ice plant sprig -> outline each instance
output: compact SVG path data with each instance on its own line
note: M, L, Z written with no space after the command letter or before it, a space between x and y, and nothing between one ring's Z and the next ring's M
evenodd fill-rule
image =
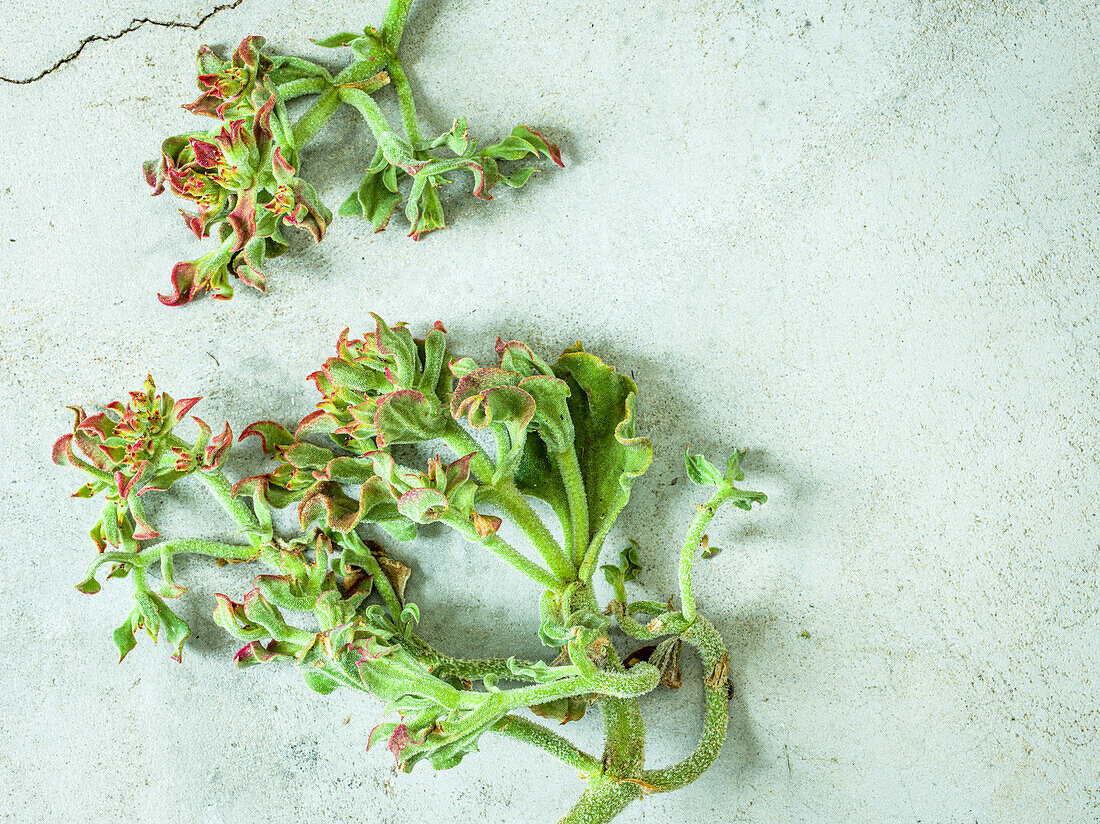
M172 293L159 297L167 306L185 304L205 292L218 299L231 299L235 278L261 291L266 291L265 262L286 250L285 225L305 229L319 243L334 218L312 185L300 176L302 152L343 104L360 113L373 135L374 146L365 177L339 208L339 215L364 217L379 232L402 203L415 240L445 224L439 191L455 173L470 173L474 197L488 202L497 183L520 189L537 169L524 165L504 171L499 164L544 156L562 167L560 148L532 129L517 125L506 139L479 149L463 117L455 120L452 129L433 139L422 135L411 88L398 54L411 0L392 0L380 30L369 26L361 34L341 33L316 42L323 47L348 49L352 62L334 75L321 65L302 58L265 54L263 37L246 37L227 62L203 45L197 58L200 98L183 108L221 121L213 129L170 137L163 143L160 160L145 163L145 176L155 195L168 189L193 206L180 212L189 229L200 239L214 235L218 246L197 260L177 263L171 274ZM389 85L395 89L401 113L401 133L391 125L371 94ZM287 102L310 95L315 101L296 121L288 114Z
M577 345L550 364L522 342L497 340L497 362L486 367L449 351L446 330L438 323L421 339L376 317L374 330L352 340L345 329L332 356L311 377L321 395L315 409L291 428L267 419L243 430L275 463L267 473L230 483L221 470L231 437L228 425L217 439L198 418L199 438L188 444L176 429L199 399L174 401L148 381L142 391L92 417L77 409L75 429L55 445L54 458L91 476L79 498L106 492L107 508L91 532L98 552L77 589L97 593L101 568L133 582L133 607L113 637L122 658L134 647L140 627L155 640L164 632L176 660L191 629L167 604L187 591L175 581L173 559L180 554L205 555L219 562L256 563L260 572L244 596L215 595L214 621L243 643L234 659L241 668L278 661L296 665L311 689L327 694L341 687L377 696L393 717L374 728L367 745L383 742L403 771L424 760L438 770L454 766L490 732L541 747L585 775L589 785L561 824L604 823L644 793L671 791L692 782L715 761L725 735L730 691L727 650L715 627L698 612L693 584L696 559L714 555L706 531L726 502L746 510L766 496L740 488L742 452L733 453L722 472L700 455L686 456L689 480L714 492L697 510L679 553L680 603L630 598L644 550L632 540L615 564L599 565L600 554L637 478L651 466L652 443L635 432L635 383ZM533 580L542 591L530 625L548 649L544 660L456 658L436 648L417 631L422 607L405 596L410 568L373 541L387 536L414 547L431 541L421 526L438 523ZM705 700L702 738L690 756L671 766L646 768L639 696L681 684L680 653L686 643L702 659ZM197 476L235 523L240 540L229 544L198 537L161 540L140 506L143 493L166 490L186 476ZM606 743L602 757L589 754L521 712L566 722L581 717L591 704L603 715ZM273 510L294 506L300 531L289 538L275 534ZM614 591L610 603L600 606L592 583L598 567ZM415 467L401 462L412 450L395 445L425 446L429 460ZM532 505L532 498L548 503L559 524L546 524ZM516 527L523 543L506 541L499 530L506 519Z

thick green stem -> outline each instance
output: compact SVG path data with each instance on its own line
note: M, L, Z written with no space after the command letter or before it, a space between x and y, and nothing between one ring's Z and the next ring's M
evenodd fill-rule
M354 532L350 532L345 535L345 539L356 553L355 562L372 575L375 589L379 592L387 609L395 620L400 616L404 606L401 602L389 579L370 550Z
M570 449L555 456L555 463L562 477L565 486L571 518L572 559L577 568L582 565L588 545L589 533L589 515L586 489L575 449Z
M674 790L693 782L711 766L721 750L728 724L729 683L728 678L728 654L717 630L704 618L697 616L696 621L681 637L698 649L703 662L705 698L704 730L699 744L693 753L677 764L661 769L643 771L642 780L654 791L661 792Z
M260 541L258 534L263 530L255 515L242 499L233 497L231 485L219 469L201 470L194 473L201 479L208 489L219 501L228 514L233 518L255 547ZM188 450L194 449L192 445L173 435L168 438L168 446L182 447Z
M654 666L645 662L638 663L630 671L614 672L599 669L588 656L587 651L581 640L571 640L568 645L569 658L577 668L592 692L610 696L627 697L635 697L652 691L658 685L660 673ZM613 660L614 650L608 646L608 661Z
M502 680L517 679L509 665L509 658L467 659L451 657L433 648L419 637L414 635L409 639L406 645L409 650L432 668L433 674L442 677L451 676L471 680L480 680L488 676L494 676ZM514 664L520 667L537 667L537 662L515 659ZM573 667L562 668L562 676L573 674Z
M402 38L412 0L391 0L382 25L382 38L384 47L391 53L396 54Z
M586 694L590 691L585 680L574 672L569 676L556 681L515 688L494 693L486 700L482 694L481 705L477 711L478 716L489 716L510 712L517 709L557 699ZM472 721L471 726L477 726Z
M505 715L493 725L492 730L513 739L539 747L587 776L597 775L601 769L601 761L577 748L561 736L547 729L541 725L513 715Z
M200 471L196 473L229 514L254 544L260 540L254 536L261 531L260 524L252 512L242 499L233 497L230 483L220 471L212 471Z
M459 516L454 518L444 518L443 521L460 533L470 541L486 547L522 573L546 588L559 593L563 588L563 582L549 571L528 559L496 534L483 538L477 531L472 522L465 518Z
M335 89L330 88L322 94L292 127L292 137L295 148L301 149L313 139L336 112L341 102L340 93Z
M682 613L689 623L695 621L696 613L693 574L694 565L701 541L711 521L722 504L729 500L735 490L730 483L724 483L706 504L698 506L696 516L687 534L681 553L679 572L682 606Z
M641 796L642 788L637 784L603 776L597 776L589 781L587 788L571 810L557 824L603 824L610 821L632 802Z
M331 87L332 83L323 77L305 77L283 83L275 89L282 100L286 101L309 94L321 93L326 89Z
M379 57L378 59L358 60L350 64L333 78L332 84L339 87L349 85L360 86L363 81L381 76L378 87L388 82L388 75L384 74L385 68L385 61Z
M448 422L444 431L443 438L451 450L459 457L472 454L470 468L475 478L485 485L489 483L495 471L495 465L488 455L470 434L453 419Z
M626 612L622 603L614 599L608 606L620 629L630 637L640 640L652 640L660 637L660 633L651 632L648 628L637 621Z
M402 116L402 121L409 141L414 147L418 147L422 140L411 86L398 58L394 56L388 62L389 73L392 79L397 94Z
M99 567L107 563L122 564L136 571L144 571L159 561L162 566L162 576L169 584L173 583L172 556L176 554L198 554L233 561L247 561L256 557L258 550L254 545L242 546L194 538L178 539L147 547L138 552L109 551L98 554L86 570L84 578L76 587L86 592L99 590L98 583L89 589L89 585L93 584L95 574Z
M384 133L392 131L385 116L370 94L357 88L343 86L336 89L340 101L352 106L362 115L377 139Z
M604 721L605 738L604 769L607 774L620 778L636 778L644 767L645 735L644 722L637 697L606 695L600 699L599 705ZM626 676L628 671L623 667L615 649L609 645L607 649L607 669L619 676ZM642 664L638 664L628 673L641 675ZM655 670L650 664L643 665Z
M487 500L495 505L519 527L553 572L562 580L572 580L576 575L576 569L542 520L510 480L506 480L491 489Z

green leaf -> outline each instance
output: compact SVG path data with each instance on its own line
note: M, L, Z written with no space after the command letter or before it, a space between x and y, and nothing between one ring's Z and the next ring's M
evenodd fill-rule
M349 532L359 523L361 509L358 501L348 496L337 482L325 480L314 485L301 501L298 510L299 522L303 530L313 523L319 521L338 532L345 533Z
M569 406L576 432L576 447L588 498L590 533L597 540L607 533L612 523L629 500L630 490L635 480L648 469L652 461L652 445L648 439L635 436L634 405L637 388L630 378L620 374L596 357L582 350L579 344L564 353L557 363L570 383Z
M708 560L714 558L722 551L722 547L712 546L708 544L701 550L701 557Z
M514 482L521 492L544 501L567 523L568 519L568 496L560 474L550 459L545 442L540 438L528 438L514 474Z
M500 174L499 178L501 182L510 187L516 189L522 188L538 170L533 167L526 167L510 175Z
M685 453L685 461L688 476L692 483L701 486L720 486L723 482L723 477L713 465L704 456Z
M467 356L452 361L450 365L450 370L454 377L460 380L467 375L482 367L472 358Z
M379 352L392 357L393 369L396 375L396 384L401 388L415 389L421 366L418 347L412 334L406 326L400 324L393 327L388 326L380 316L372 312L371 317L376 321L375 342Z
M506 660L509 671L518 678L527 680L537 683L545 683L557 680L563 677L558 669L542 661L523 663L518 662L514 655Z
M747 452L747 448L733 452L728 458L724 475L725 480L732 483L743 480L745 476L740 467L740 461Z
M639 546L636 540L629 538L629 545L620 552L620 561L624 576L624 581L631 581L636 579L638 573L642 569L639 558Z
M446 413L437 401L433 403L419 391L412 389L404 389L389 394L380 399L374 422L378 432L378 444L380 448L393 444L418 443L442 437L447 421Z
M410 602L405 605L400 614L399 619L399 623L405 635L411 635L413 629L420 621L420 614L418 606L414 603Z
M425 524L438 520L448 508L450 503L446 495L436 489L421 488L408 491L398 499L397 504L398 511L410 520L420 524Z
M509 136L498 143L485 147L482 151L483 155L504 160L513 161L538 154L537 149L520 136Z
M382 170L369 172L364 178L359 187L341 207L340 214L347 216L358 215L369 221L376 232L381 231L386 227L394 211L400 204L403 198L396 186L396 167L386 163Z
M157 608L166 639L174 651L171 657L178 662L181 658L183 645L191 633L189 625L173 612L164 602L157 598Z
M342 217L363 216L364 212L359 196L358 191L353 191L342 203L338 209L337 214Z
M378 144L385 158L390 164L400 167L410 175L414 175L427 164L427 161L419 160L416 156L413 148L409 142L392 131L383 131L377 138Z
M331 693L339 686L339 682L321 670L315 667L303 666L300 671L305 682L310 689L322 695L327 695Z
M552 618L548 617L541 624L539 630L539 637L543 644L547 646L556 648L564 646L569 640L571 636L570 631Z
M745 490L734 490L734 495L730 498L730 502L735 506L745 511L749 511L753 503L761 504L767 502L767 497L765 493Z
M334 48L347 46L355 40L361 38L361 34L346 32L341 32L322 39L312 41L315 45L326 48Z
M429 148L437 148L444 145L455 154L460 156L465 154L469 145L468 125L465 118L459 118L454 121L452 129L436 138L429 146Z
M101 586L95 578L95 570L93 569L85 579L75 585L75 588L79 591L86 594L96 594L101 590ZM98 564L95 568L98 569Z
M361 488L359 503L359 515L361 523L376 523L400 541L409 541L415 538L418 530L417 525L399 512L395 501L387 483L383 478L376 476L367 481Z
M408 197L405 214L412 227L410 234L415 240L419 240L426 233L445 226L443 209L434 185L429 184L424 176L417 176L413 188Z
M620 565L603 565L599 568L603 571L606 580L615 590L616 598L621 602L625 602L625 583L634 580L641 569L638 553L639 549L637 542L633 539L629 539L629 545L620 552Z
M134 594L134 599L141 616L141 621L145 628L148 635L155 643L158 639L161 621L159 611L159 605L160 599L150 591L137 589Z
M286 623L280 611L263 596L257 588L247 592L244 598L243 609L244 615L251 624L262 626L273 639L280 641L292 640L298 634L290 627Z
M334 455L330 450L307 442L302 441L296 443L284 452L284 459L294 467L298 469L322 469L333 459Z
M521 380L519 387L531 395L535 402L534 423L540 436L547 445L548 452L555 454L565 452L573 446L575 438L575 431L567 400L570 393L569 385L564 381L555 377L544 375L532 375Z
M123 660L130 651L136 647L135 633L141 619L140 610L135 606L122 625L113 631L113 640L120 653L119 662Z

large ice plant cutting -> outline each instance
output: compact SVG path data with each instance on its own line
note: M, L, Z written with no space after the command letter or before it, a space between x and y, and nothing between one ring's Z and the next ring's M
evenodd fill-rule
M170 137L163 142L160 159L145 163L145 176L155 195L168 190L191 205L180 211L188 228L199 238L215 237L215 247L197 260L177 263L171 274L171 293L160 295L161 302L176 307L206 292L216 299L231 299L237 279L259 290L266 291L265 261L286 251L285 226L303 228L319 243L334 218L312 184L301 176L303 151L343 105L357 111L373 135L373 148L364 178L340 206L339 215L364 217L377 232L384 229L401 203L414 239L445 225L440 189L462 175L470 175L474 198L490 202L494 186L523 187L537 170L528 165L511 168L514 162L544 156L563 166L558 146L527 126L516 126L504 140L482 146L470 136L465 118L455 119L452 129L434 138L422 134L411 85L398 54L412 0L391 0L380 30L368 25L361 33L340 33L316 42L351 54L348 65L334 74L322 65L302 58L264 53L264 37L247 36L227 61L203 45L197 59L199 98L183 108L219 121L213 128ZM390 122L372 94L390 86L395 90L401 117L400 133ZM308 98L313 101L297 119L291 116L287 103Z
M451 353L441 324L417 340L404 325L390 327L377 318L375 330L354 341L341 334L335 355L311 376L321 395L317 408L292 429L268 420L244 429L276 463L269 473L231 483L220 470L233 440L228 425L217 435L198 417L196 442L182 440L177 430L198 399L174 400L147 381L142 390L92 416L77 407L74 430L57 441L53 458L90 476L77 497L105 496L106 504L91 533L99 551L77 589L99 592L98 577L130 579L134 605L113 638L123 658L134 646L139 628L156 641L163 633L177 661L191 630L169 604L187 592L175 579L172 561L181 554L208 556L220 564L250 562L263 569L240 599L218 594L213 619L244 643L234 658L239 667L280 661L298 666L308 686L324 694L342 688L372 694L385 702L389 719L372 731L369 744L383 741L405 771L421 760L443 770L477 748L484 733L500 734L539 747L583 773L589 786L561 823L604 823L643 794L674 790L696 780L716 759L727 728L728 654L718 631L697 611L692 578L697 557L710 555L707 526L726 502L746 510L765 495L741 489L740 452L720 470L697 454L686 457L690 480L713 490L709 500L698 505L679 554L679 603L629 599L626 586L639 572L638 546L632 542L613 564L600 565L601 551L636 479L651 466L652 443L635 433L635 383L577 345L549 364L523 343L497 341L498 363L486 367ZM433 646L416 632L422 607L404 597L410 568L373 541L387 534L416 552L421 525L442 524L535 581L543 590L530 624L548 650L545 660L455 658ZM679 687L681 647L686 643L701 657L705 700L702 738L690 756L671 766L647 768L639 697L660 687ZM189 475L207 487L237 525L239 544L196 537L162 540L142 505L147 493L163 491ZM602 755L591 755L521 712L565 722L581 717L589 705L598 706L607 739ZM295 505L301 532L289 539L276 535L271 511ZM394 446L423 444L430 459L417 468L399 462ZM607 605L598 604L592 578L599 569L615 593ZM506 517L530 546L512 546L498 532ZM544 501L560 523L547 525L532 506L531 499ZM400 455L426 451L404 446Z

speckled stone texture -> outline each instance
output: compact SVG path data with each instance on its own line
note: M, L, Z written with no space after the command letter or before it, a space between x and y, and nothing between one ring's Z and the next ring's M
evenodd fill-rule
M609 547L636 536L645 549L636 595L665 599L675 588L676 547L698 497L685 483L681 456L687 445L722 459L732 446L749 446L748 480L771 496L759 512L720 514L710 537L726 551L699 570L698 603L729 641L735 690L728 742L715 768L689 789L635 803L621 822L878 822L972 824L1100 820L1100 672L1097 209L1100 192L1100 13L1093 2L594 3L440 0L416 4L404 49L428 128L438 134L460 115L488 139L525 122L561 140L567 165L488 205L451 195L448 228L413 244L399 216L385 234L342 218L318 248L299 237L269 271L271 292L168 310L156 301L174 261L197 255L168 198L150 200L138 166L166 135L192 127L193 54L200 42L230 48L245 34L266 34L274 50L323 56L307 39L380 21L383 3L243 1L194 27L130 23L132 17L194 24L213 2L50 0L0 6L0 76L29 79L90 40L78 55L30 84L0 83L0 350L1 644L7 663L0 714L0 820L15 822L180 822L186 824L459 821L554 822L583 787L568 767L494 736L453 771L396 773L387 752L364 752L381 707L357 695L314 696L291 669L232 669L233 643L208 621L211 591L246 589L243 572L182 563L196 638L179 666L145 642L119 667L109 633L127 612L125 581L89 598L71 588L94 549L85 535L98 506L68 499L80 478L49 463L49 444L71 424L65 404L101 405L140 383L148 369L174 395L205 395L198 414L239 429L259 417L295 422L315 401L303 378L328 355L341 328L365 329L370 309L423 330L443 319L457 349L489 361L495 335L526 339L550 356L578 339L639 382L639 428L657 448ZM428 541L394 550L415 568L408 594L423 605L425 636L456 653L543 655L535 635L534 591L494 560L429 529ZM372 151L365 128L341 113L305 157L309 176L335 208L361 173ZM695 687L645 698L654 766L687 753L702 721ZM231 533L199 489L186 486L154 504L165 532ZM600 736L595 715L565 729L591 748ZM237 476L261 465L251 444L229 462Z

